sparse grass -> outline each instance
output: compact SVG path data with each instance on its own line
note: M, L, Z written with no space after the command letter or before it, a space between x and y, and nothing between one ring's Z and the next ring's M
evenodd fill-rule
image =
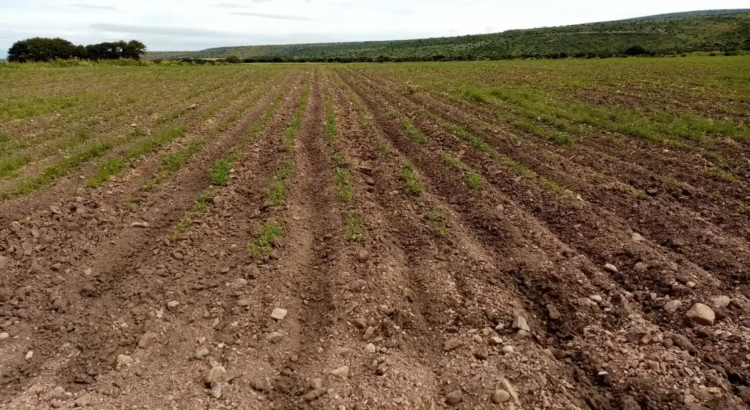
M333 155L331 160L335 167L339 168L347 166L346 165L345 161L342 155L338 153L337 153Z
M406 164L402 166L400 173L400 177L404 185L405 189L409 192L414 195L420 195L424 190L418 179L415 171L412 165Z
M737 201L738 207L740 212L743 213L750 214L750 204L748 204L742 201Z
M597 184L603 184L607 182L607 179L605 175L597 172L592 173L592 177L593 181Z
M159 133L152 138L138 142L127 150L121 155L110 159L101 164L93 176L88 179L88 187L96 187L107 181L113 176L117 174L127 166L131 160L151 152L163 145L179 137L185 132L186 128L182 126L167 129Z
M335 175L334 180L337 190L337 195L340 201L345 203L351 201L354 197L354 191L350 183L350 179L349 172L345 169L341 168L337 168Z
M133 212L137 210L139 205L140 205L141 199L141 198L134 196L129 196L123 203L121 207L121 209L125 212Z
M326 111L325 134L325 139L328 144L331 144L335 142L337 138L336 121L335 111L332 103L330 94L326 91Z
M729 172L717 167L704 167L704 173L714 178L727 182L735 182L738 178L730 172Z
M463 164L455 157L450 154L444 152L441 156L442 162L450 169L456 171L461 171L463 168Z
M347 219L347 230L349 239L356 241L360 241L364 239L364 235L363 220L361 216L355 215L350 215Z
M302 125L302 120L308 101L308 95L309 93L307 84L306 86L305 84L300 101L294 115L285 132L284 139L284 145L288 152L294 148L295 139Z
M407 120L403 119L401 123L406 131L416 143L421 144L426 144L427 140L423 132L416 128Z
M258 237L249 244L248 249L253 258L257 259L261 259L271 253L273 242L283 234L283 226L278 223L268 223L263 226Z
M377 149L380 154L384 156L388 156L391 153L392 149L390 144L386 141L381 141L378 145Z
M273 206L276 206L280 204L284 197L285 192L288 180L293 171L293 166L291 162L287 160L280 167L276 174L273 182L266 196L266 202Z
M235 153L230 153L229 155L216 161L209 170L209 174L210 180L212 185L217 186L226 186L228 183L232 166L235 160Z
M195 141L192 142L176 153L165 156L162 160L160 168L156 175L145 183L144 188L149 191L175 173L192 158L195 154L199 152L203 145L203 141Z
M192 208L186 216L178 223L172 235L173 239L177 239L181 236L189 231L195 219L205 214L210 210L210 206L214 196L210 190L204 190L196 200Z
M441 237L446 237L448 233L448 229L446 219L442 210L435 208L426 214L424 218L427 226L431 233L436 236Z
M467 171L466 174L466 178L467 186L471 189L476 191L477 190L481 190L482 186L482 180L480 176L476 173L472 171Z
M645 192L641 190L636 188L629 184L623 184L622 186L628 194L629 194L634 197L638 198L642 198L646 196Z

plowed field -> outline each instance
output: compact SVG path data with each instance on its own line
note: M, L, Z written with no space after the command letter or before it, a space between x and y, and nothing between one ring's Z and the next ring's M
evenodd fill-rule
M7 69L0 73L0 409L86 408L101 409L746 409L750 400L750 66L750 58L695 58L348 65L251 65L216 67L114 67Z

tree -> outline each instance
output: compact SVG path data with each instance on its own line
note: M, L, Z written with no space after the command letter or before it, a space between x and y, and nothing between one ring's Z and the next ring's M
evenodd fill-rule
M232 64L237 64L242 63L242 61L238 56L232 55L227 57L226 58L226 62Z
M625 50L624 54L628 56L634 56L649 55L650 53L644 48L640 46L633 46Z
M40 38L38 37L16 42L11 47L8 52L8 60L16 62L44 62L59 59L65 59L75 57L76 47L72 42L59 38Z

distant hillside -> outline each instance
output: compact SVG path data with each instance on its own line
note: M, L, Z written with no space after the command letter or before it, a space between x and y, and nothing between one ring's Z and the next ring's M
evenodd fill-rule
M606 56L620 54L630 47L639 46L653 53L678 53L700 51L722 51L750 49L750 9L736 10L716 10L679 13L616 21L524 30L514 30L492 34L410 40L256 46L214 48L195 52L148 52L146 59L207 58L223 58L234 55L244 59L252 59L260 61L298 60L317 61L394 61L457 59L495 59L525 57Z

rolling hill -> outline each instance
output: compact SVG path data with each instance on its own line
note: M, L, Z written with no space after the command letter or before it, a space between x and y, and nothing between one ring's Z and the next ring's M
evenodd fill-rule
M677 13L623 20L556 27L504 31L500 33L410 40L254 46L212 48L194 52L148 52L146 59L213 58L223 58L231 56L260 61L388 61L484 59L497 59L522 57L609 56L623 53L628 47L639 46L651 52L660 54L702 51L723 51L750 49L750 9L712 10Z

